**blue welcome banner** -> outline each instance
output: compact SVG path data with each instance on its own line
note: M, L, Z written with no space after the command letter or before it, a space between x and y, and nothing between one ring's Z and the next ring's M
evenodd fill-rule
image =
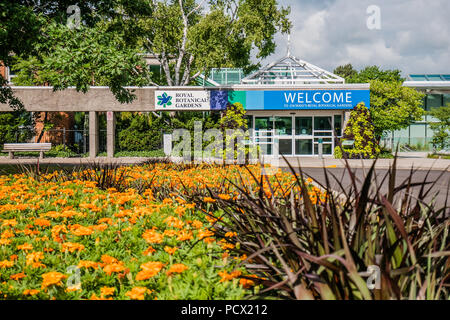
M245 110L303 110L338 109L353 109L357 104L361 102L365 103L366 107L370 108L370 90L292 90L288 91L246 91L246 97Z

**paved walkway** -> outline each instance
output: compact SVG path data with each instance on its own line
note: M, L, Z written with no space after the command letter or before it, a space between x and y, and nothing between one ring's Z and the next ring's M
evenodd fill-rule
M155 158L139 157L123 157L110 159L106 157L98 157L94 160L89 158L49 158L39 159L39 164L66 165L75 165L86 164L96 162L103 163L140 164ZM399 157L397 163L397 168L407 170L413 168L420 170L443 170L450 171L450 160L442 159L414 158L405 158ZM345 168L345 161L340 159L326 158L322 159L314 158L297 158L286 158L294 168L300 166L306 168ZM38 158L20 158L10 159L7 157L0 157L0 165L37 164ZM347 160L352 168L370 168L374 160ZM388 169L393 163L393 159L378 159L376 166L377 169ZM286 162L281 159L279 163L279 167L287 167Z

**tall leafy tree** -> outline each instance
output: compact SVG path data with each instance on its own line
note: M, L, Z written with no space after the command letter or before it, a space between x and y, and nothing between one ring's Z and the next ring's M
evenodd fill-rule
M261 59L273 53L275 49L274 35L279 31L289 32L291 25L288 19L289 8L280 8L276 0L168 0L154 2L153 10L151 15L134 16L135 20L119 21L115 20L112 24L119 23L131 26L128 22L132 21L131 27L139 27L139 34L136 39L145 51L155 54L161 65L164 73L166 84L171 86L186 85L202 73L208 73L211 68L220 67L242 67L248 71L256 68L258 64L252 63L251 56L252 52L257 59ZM130 35L134 31L125 31ZM131 28L124 27L124 31Z
M404 79L401 75L401 71L397 69L391 70L383 70L376 66L368 66L358 72L354 68L350 63L344 66L340 66L335 69L335 73L345 78L347 83L371 83L370 93L371 101L370 112L373 123L375 127L375 134L378 139L382 138L383 133L402 129L406 128L415 121L421 120L425 113L422 107L424 95L412 88L404 87L403 84Z
M438 121L430 123L430 128L433 130L434 134L432 141L432 143L435 148L444 149L450 146L450 103L449 105L438 108L434 108L428 113Z

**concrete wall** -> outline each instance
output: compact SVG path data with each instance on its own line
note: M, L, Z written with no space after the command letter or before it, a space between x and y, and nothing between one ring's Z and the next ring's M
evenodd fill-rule
M87 93L77 92L74 88L70 88L60 91L53 91L52 87L12 87L16 96L24 103L25 107L28 111L52 111L69 112L78 111L82 112L97 111L141 111L143 112L155 110L155 90L243 90L286 90L285 86L268 85L259 86L237 85L211 88L188 86L190 87L156 87L130 88L137 97L131 104L122 104L116 100L108 87L91 87ZM341 90L350 89L369 89L369 84L336 84L332 85L305 85L288 87L292 90L311 89L337 89ZM7 112L11 110L9 106L5 104L0 104L0 112Z

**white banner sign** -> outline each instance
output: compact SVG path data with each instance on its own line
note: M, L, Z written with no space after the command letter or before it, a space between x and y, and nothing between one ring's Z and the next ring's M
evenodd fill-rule
M162 111L163 110L211 110L210 101L210 95L209 91L158 91L158 89L155 93L155 100L156 110Z

